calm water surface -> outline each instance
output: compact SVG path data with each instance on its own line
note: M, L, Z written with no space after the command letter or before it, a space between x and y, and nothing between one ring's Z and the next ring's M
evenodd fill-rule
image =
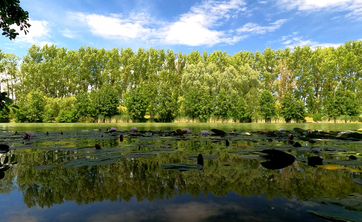
M357 164L327 168L310 167L305 161L307 157L316 156L310 149L316 148L321 150L332 149L336 150L333 155L323 152L316 154L327 160L348 160L349 153L358 154L362 149L361 141L317 140L313 143L309 141L295 140L301 143L302 148L296 148L289 144L285 138L269 138L253 132L264 130L276 130L280 128L291 130L295 127L316 130L355 130L362 128L362 124L0 124L0 143L10 145L10 152L0 154L0 221L247 221L327 221L311 213L310 211L347 218L351 221L362 221L361 210L331 203L336 200L346 200L350 202L362 200L362 186L355 184L354 180L362 177L361 158L357 155ZM263 167L260 160L241 158L245 151L250 152L269 148L276 148L287 152L296 157L296 161L285 168L274 170ZM204 154L204 164L202 169L183 171L163 169L165 165L181 163L195 164L198 153ZM229 135L225 137L199 136L200 130L209 130L214 128L229 132L236 129L239 135ZM169 136L168 131L188 127L195 134L184 136ZM165 133L142 132L137 136L132 136L128 131L135 126L140 130L161 131ZM28 141L22 141L22 133L30 131L35 132L35 136ZM122 132L106 133L105 129L115 127ZM97 142L103 149L97 151L94 147ZM120 141L118 136L124 133L124 141ZM246 131L251 132L251 136L244 135ZM16 130L21 135L13 135ZM226 147L226 138L230 144Z

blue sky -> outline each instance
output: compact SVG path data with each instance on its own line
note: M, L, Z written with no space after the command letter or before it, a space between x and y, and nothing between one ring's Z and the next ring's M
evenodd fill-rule
M336 47L350 40L362 40L362 0L220 0L118 0L63 0L59 1L41 0L21 0L21 7L29 12L32 26L28 35L21 34L14 42L4 37L0 38L0 49L7 53L14 53L20 56L26 55L28 48L34 44L42 46L46 44L52 44L69 49L77 49L82 46L88 46L107 49L129 47L136 51L140 48L172 49L175 53L181 52L188 54L193 50L212 52L216 50L224 51L232 55L240 51L263 51L267 46L276 49L297 46L309 45L313 48L331 46Z

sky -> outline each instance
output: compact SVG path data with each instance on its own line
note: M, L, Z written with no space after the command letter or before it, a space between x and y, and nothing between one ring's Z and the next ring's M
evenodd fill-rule
M6 53L14 53L21 57L27 54L29 47L34 44L41 46L53 44L60 48L77 50L82 46L110 49L115 48L124 49L129 47L136 52L140 48L170 49L175 53L181 52L187 54L196 50L200 52L206 51L210 53L219 50L231 55L241 51L262 51L268 47L276 50L289 47L309 45L313 48L319 47L336 47L350 40L362 40L362 0L192 0L63 0L59 1L41 0L21 0L21 7L29 13L31 27L28 35L21 34L13 41L0 36L0 49Z

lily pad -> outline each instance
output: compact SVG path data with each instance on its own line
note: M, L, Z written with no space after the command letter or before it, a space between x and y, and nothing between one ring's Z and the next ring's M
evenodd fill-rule
M267 159L259 155L240 155L239 158L247 160L265 160Z
M362 178L355 178L353 181L355 184L360 185L362 186Z
M179 163L174 163L170 164L166 164L160 166L162 167L160 168L165 169L177 171L183 171L194 170L198 170L202 169L202 166L198 164Z
M348 170L352 172L361 173L362 173L362 170L348 167L344 167L339 165L331 164L327 164L325 165L316 165L316 167L330 170Z
M156 153L146 152L131 152L129 153L124 155L125 158L144 158L149 157L155 154Z
M215 129L211 129L211 130L214 134L211 135L214 136L222 136L222 137L226 135L226 132L225 132L221 130Z
M203 155L203 159L217 159L218 157L219 156L213 155ZM188 159L195 160L196 161L198 157L198 155L190 155L189 154Z
M55 165L43 165L41 166L37 166L33 168L36 170L41 170L52 169L56 167Z
M338 212L329 212L317 211L313 211L309 210L308 212L309 212L319 217L333 221L348 222L358 222L362 216L360 217L353 215L348 212L344 213Z

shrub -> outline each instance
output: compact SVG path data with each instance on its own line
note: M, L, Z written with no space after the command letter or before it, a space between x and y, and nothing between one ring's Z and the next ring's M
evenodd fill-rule
M320 113L317 113L313 114L312 118L313 116L313 121L322 121L322 114Z

